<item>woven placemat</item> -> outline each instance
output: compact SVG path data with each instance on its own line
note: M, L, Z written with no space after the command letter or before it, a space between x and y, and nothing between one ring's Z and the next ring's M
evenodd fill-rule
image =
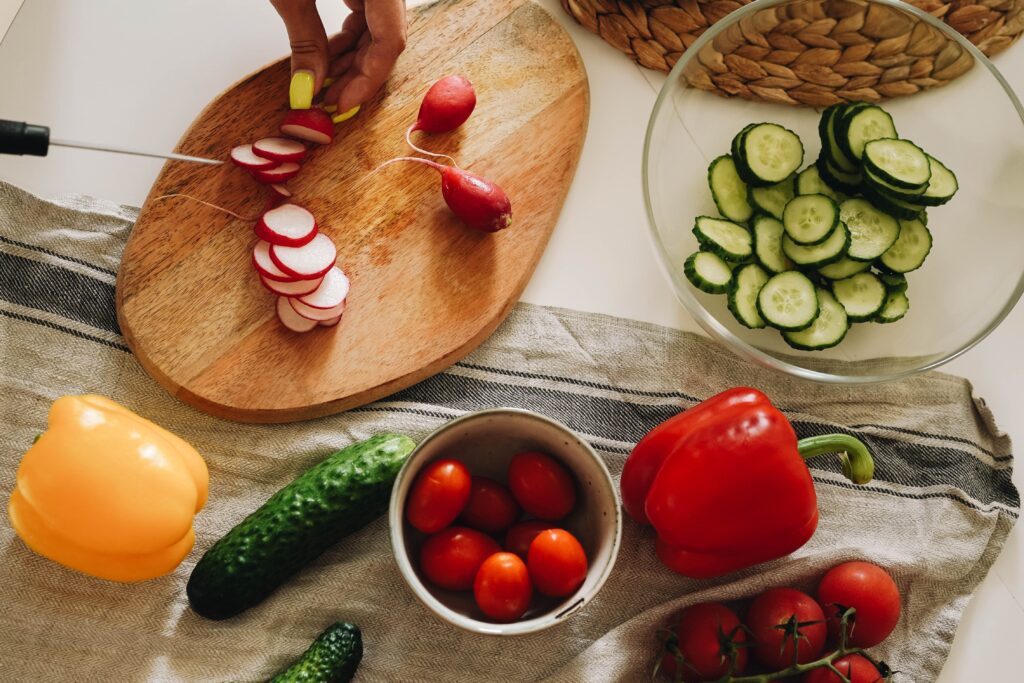
M863 0L811 0L769 8L753 14L718 36L685 76L692 85L724 95L767 101L820 106L855 100L878 101L942 85L965 73L975 62L969 53L936 30L906 12ZM667 71L709 26L746 4L748 0L561 0L565 10L584 26L647 68ZM911 3L949 24L990 57L1008 47L1024 32L1024 0L915 0Z

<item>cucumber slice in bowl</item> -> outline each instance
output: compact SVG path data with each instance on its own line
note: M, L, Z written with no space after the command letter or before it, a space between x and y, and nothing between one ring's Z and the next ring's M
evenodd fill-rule
M753 228L755 249L755 255L760 264L771 273L775 274L794 269L794 265L782 251L782 240L784 233L784 226L780 221L769 216L759 216L755 219Z
M818 130L821 143L822 157L828 157L841 172L854 173L857 169L856 164L847 157L839 147L836 137L836 120L849 108L854 105L843 103L828 107L822 114L819 120L819 126Z
M729 286L727 306L739 323L750 329L758 329L763 328L767 325L758 312L757 299L761 290L769 278L768 273L760 266L756 264L747 264L739 269Z
M813 323L806 329L799 331L784 331L782 335L787 344L796 349L812 351L825 349L833 347L843 341L849 328L849 323L846 311L830 292L819 287L816 292L819 303L819 313Z
M876 273L887 289L890 294L895 293L905 292L909 286L905 275L897 273L880 272Z
M837 226L839 221L839 208L832 199L824 195L813 194L795 197L785 207L782 219L786 234L795 243L806 246L820 244L826 240Z
M710 294L719 294L726 293L733 277L730 265L713 252L698 251L688 257L684 264L684 273L689 281L700 290Z
M917 269L922 265L932 247L932 237L930 232L921 220L900 220L900 236L893 244L879 259L881 266L894 273L906 273Z
M720 214L729 220L740 223L745 222L751 218L753 211L747 199L748 188L738 174L733 158L729 155L723 155L713 160L708 170L708 180L713 200Z
M880 210L894 218L908 220L918 218L926 220L925 213L926 207L920 204L906 200L895 194L876 190L871 186L866 184L863 188L863 195Z
M958 181L954 173L939 161L927 154L931 174L928 186L924 193L918 197L916 201L927 206L939 206L949 201L958 190Z
M797 195L821 194L829 197L838 203L845 199L843 195L832 188L822 179L820 174L816 165L812 164L799 173L796 178L796 185L795 189Z
M909 190L924 190L930 181L931 171L927 155L911 141L899 139L882 139L870 141L865 145L862 162L875 176L895 186Z
M870 272L862 272L851 277L832 282L832 292L837 301L843 306L850 321L855 322L870 320L882 309L888 295L886 287L876 275Z
M775 218L781 220L786 206L795 196L795 177L790 177L777 184L766 187L755 187L749 188L749 203L758 210Z
M890 215L875 208L869 201L862 199L848 199L839 206L839 218L849 229L851 238L847 256L854 260L871 261L879 257L895 243L900 233L900 223Z
M850 110L837 121L836 133L837 143L849 159L861 160L866 143L874 140L890 138L898 138L897 131L890 115L878 106L872 105L866 105Z
M742 157L751 176L745 179L748 184L755 186L768 186L781 182L790 176L802 165L804 150L799 137L793 132L777 124L771 123L761 123L755 125L744 133L741 142Z
M874 322L881 323L888 323L895 322L903 318L909 310L909 300L905 292L890 292L887 297L883 306L873 319Z
M816 160L815 165L822 180L830 187L836 191L848 195L855 195L860 193L860 187L862 180L860 172L849 173L839 170L825 157L821 156Z
M693 232L703 249L713 252L727 261L740 262L749 258L753 252L753 243L751 233L744 227L731 221L705 216L701 216L696 219Z
M757 311L766 324L780 330L798 331L810 327L818 315L819 306L815 286L807 276L798 271L788 271L772 276L759 291L757 299Z
M817 245L807 246L796 244L785 234L782 239L782 252L799 267L821 267L837 262L845 256L850 242L850 232L841 221L837 227L825 241Z
M840 280L854 275L865 270L871 266L870 262L858 261L844 257L833 263L817 268L817 272L824 277L833 280Z

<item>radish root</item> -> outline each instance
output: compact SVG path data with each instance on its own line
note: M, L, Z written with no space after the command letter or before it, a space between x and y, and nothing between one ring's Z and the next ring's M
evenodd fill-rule
M187 194L181 193L174 193L164 195L154 198L155 201L178 197L188 199L199 203L227 214L243 221L253 221L258 220L258 217L249 217L241 215L228 209Z
M433 153L418 146L412 142L411 135L416 129L416 124L414 124L408 128L405 135L406 142L412 149L421 154L437 158L448 159L454 167L458 168L458 163L454 158L446 154Z
M372 171L371 171L370 175L374 174L386 167L397 162L407 161L418 162L429 166L442 173L445 167L442 165L430 160L417 157L405 156L407 157L398 157L385 162L381 164Z

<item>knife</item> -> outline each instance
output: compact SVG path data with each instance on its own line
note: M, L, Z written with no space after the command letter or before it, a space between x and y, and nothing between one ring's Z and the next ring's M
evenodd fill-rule
M166 159L219 166L224 161L172 153L162 153L105 145L101 145L50 138L50 127L0 119L0 154L46 156L50 146L55 146Z

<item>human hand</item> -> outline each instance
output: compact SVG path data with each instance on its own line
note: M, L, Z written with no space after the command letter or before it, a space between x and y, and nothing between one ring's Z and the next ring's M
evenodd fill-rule
M291 106L296 109L309 108L314 94L320 91L327 77L333 78L323 100L338 112L334 118L340 120L373 96L385 81L406 44L406 20L404 0L343 0L353 12L344 20L341 32L328 38L314 0L270 0L286 25L292 51L290 97Z

